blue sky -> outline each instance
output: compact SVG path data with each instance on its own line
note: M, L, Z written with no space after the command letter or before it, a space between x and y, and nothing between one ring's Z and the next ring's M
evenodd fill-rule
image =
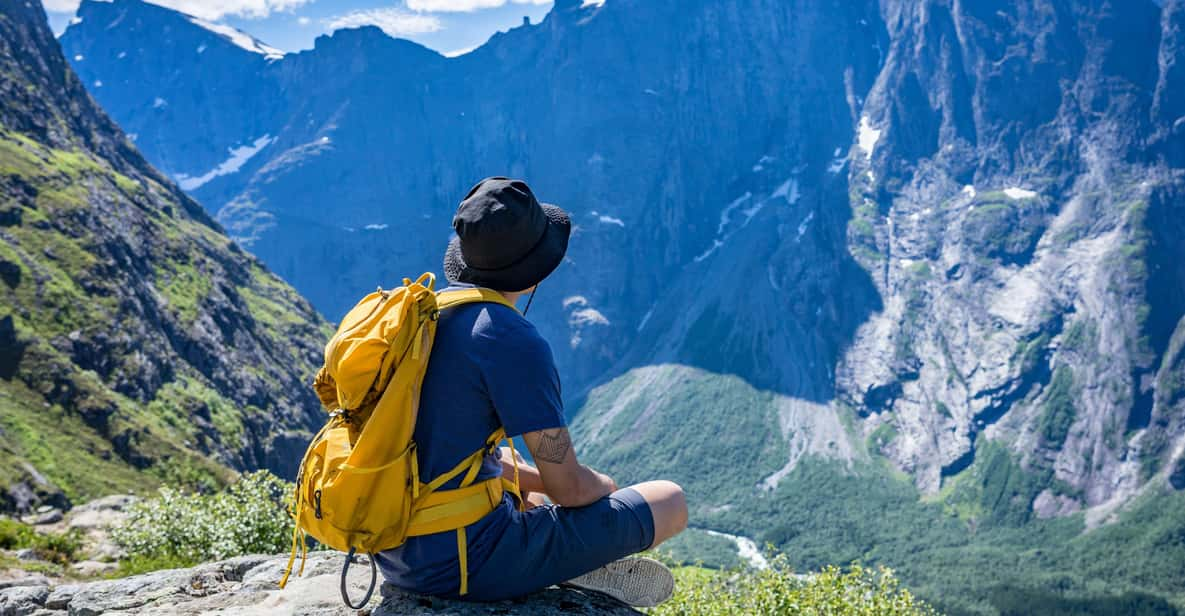
M444 53L454 53L480 45L496 32L520 25L525 15L535 23L541 21L551 7L552 0L148 0L154 3L234 26L279 49L293 51L311 48L316 37L338 28L370 24L377 25L392 35L413 40ZM60 34L73 16L79 0L44 0L54 31Z

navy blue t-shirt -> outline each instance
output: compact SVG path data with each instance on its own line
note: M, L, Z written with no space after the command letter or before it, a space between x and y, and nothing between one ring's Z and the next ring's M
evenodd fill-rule
M502 425L511 436L564 426L560 384L550 347L529 321L508 306L490 303L460 305L441 313L423 385L414 439L417 444L421 481L426 483L448 471L484 445L489 435ZM378 563L386 579L401 588L425 594L455 593L460 583L456 532L448 532L409 538L403 546L379 554ZM467 529L469 571L474 571L486 561L510 520L513 504L508 495L501 506ZM477 480L501 476L501 465L495 455L488 455ZM460 481L459 477L444 486L456 488ZM456 284L449 289L468 288Z

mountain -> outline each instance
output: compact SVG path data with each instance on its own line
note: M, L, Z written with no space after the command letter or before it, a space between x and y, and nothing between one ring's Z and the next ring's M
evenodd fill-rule
M225 481L229 469L267 468L289 477L320 416L319 407L308 386L328 327L311 306L256 259L237 247L197 203L152 167L91 98L63 56L39 4L20 0L0 1L0 271L0 511L27 510L43 502L58 504L169 482L202 486Z
M242 86L268 105L219 107L217 120L238 130L203 146L226 157L249 145L253 152L240 166L189 191L237 237L332 318L364 291L439 264L453 209L472 181L493 173L526 177L542 197L571 209L576 226L568 261L541 288L532 316L554 345L584 457L629 480L668 475L689 487L695 526L774 543L803 568L858 559L901 566L906 580L953 611L1007 611L1009 598L1032 590L1066 600L1147 591L1183 604L1185 515L1185 200L1185 2L1060 0L791 3L766 0L559 2L543 22L500 33L470 54L451 59L367 27L320 37L312 50L268 60L241 48L233 60L191 69L193 50L172 41L205 34L190 19L132 0L85 2L61 42L99 101L143 139L163 147L151 160L184 160L183 142L209 132L201 122L169 122L146 113L150 102ZM147 69L124 84L111 57L134 52L168 60L169 71ZM145 48L123 25L142 21L150 31L177 27ZM217 158L169 172L204 178Z

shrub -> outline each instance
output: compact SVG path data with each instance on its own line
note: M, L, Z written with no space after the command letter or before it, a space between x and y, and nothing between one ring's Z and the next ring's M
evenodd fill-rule
M288 548L291 539L292 521L287 512L286 501L292 486L265 471L245 475L221 493L205 495L190 494L171 488L162 488L157 496L132 506L125 521L111 533L113 540L128 552L123 569L129 573L169 567L179 567L251 553L276 553Z
M81 533L75 529L64 533L40 533L32 527L12 519L0 519L0 549L15 550L32 548L39 559L58 564L66 564L72 562L82 545Z
M661 616L688 615L776 614L795 614L827 616L928 616L936 614L934 610L917 599L907 590L903 589L891 570L885 568L871 569L854 564L846 573L835 567L828 567L813 576L795 576L783 556L776 556L768 569L753 571L716 572L692 567L677 570L678 584L674 598L649 612Z

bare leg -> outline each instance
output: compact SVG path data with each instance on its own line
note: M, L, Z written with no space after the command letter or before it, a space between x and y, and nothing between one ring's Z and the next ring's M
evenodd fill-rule
M654 520L655 532L654 543L649 547L652 549L667 540L677 535L687 528L688 520L688 509L683 489L677 484L670 481L661 480L641 483L629 487L640 493L650 508Z

